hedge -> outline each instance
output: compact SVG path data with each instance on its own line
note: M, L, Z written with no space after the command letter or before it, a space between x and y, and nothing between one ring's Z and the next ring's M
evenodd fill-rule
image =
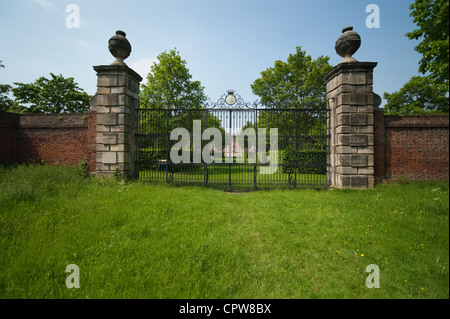
M287 174L294 174L296 170L298 174L326 174L326 170L327 156L325 150L321 150L305 151L306 150L297 151L297 157L295 160L295 154L294 150L290 149L283 151L281 157L281 163L283 163L283 172Z

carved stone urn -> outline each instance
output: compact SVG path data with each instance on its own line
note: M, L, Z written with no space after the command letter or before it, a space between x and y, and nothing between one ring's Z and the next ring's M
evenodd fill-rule
M361 39L358 33L354 31L352 26L343 29L341 35L336 42L335 47L336 53L345 59L340 62L342 63L349 62L358 62L352 56L359 48L361 44Z
M125 59L128 58L131 52L131 46L129 42L126 38L126 33L122 31L118 30L115 35L110 38L108 44L109 50L116 59L111 65L126 65L124 62Z

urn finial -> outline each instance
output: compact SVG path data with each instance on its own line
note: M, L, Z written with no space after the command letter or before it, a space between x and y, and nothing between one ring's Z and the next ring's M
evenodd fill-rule
M358 62L352 56L359 48L361 44L361 39L358 33L354 31L352 26L343 28L341 35L336 42L335 47L336 53L345 59L340 62Z
M132 50L129 42L126 38L126 33L120 30L117 30L115 35L110 38L108 43L108 47L110 52L116 59L111 65L126 65L124 62L125 59L128 58Z

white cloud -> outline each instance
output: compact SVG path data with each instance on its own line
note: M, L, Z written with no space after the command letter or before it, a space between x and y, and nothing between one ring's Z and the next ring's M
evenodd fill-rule
M46 10L49 11L56 11L57 9L55 5L51 2L47 0L32 0Z
M152 66L154 62L157 62L157 58L143 58L145 59L140 59L133 62L128 66L131 68L139 74L143 79L142 83L146 83L146 78L151 69L151 65Z

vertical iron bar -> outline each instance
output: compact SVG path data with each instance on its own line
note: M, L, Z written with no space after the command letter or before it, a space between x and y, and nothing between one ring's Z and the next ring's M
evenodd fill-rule
M231 144L229 150L230 162L232 163L229 163L229 191L231 191L231 171L234 160L232 156L233 152L234 140L232 133L232 111L230 108L229 113L229 124Z
M256 137L255 141L256 141L255 145L256 151L255 149L256 155L256 159L254 169L254 177L255 191L257 188L257 180L258 154L258 115L258 109L256 104L255 109L255 133Z
M294 154L295 154L294 159L294 188L296 188L297 180L297 171L298 163L297 154L298 136L297 119L297 113L298 113L297 109L294 109L295 115L295 135Z
M169 157L169 143L170 139L169 126L169 108L167 108L166 126L167 139L166 142L166 166L165 164L166 170L166 183L168 183L168 175Z
M139 181L139 158L140 142L140 138L139 133L140 129L139 120L139 108L138 110L137 108L135 116L136 114L137 125L136 132L137 136L135 137L136 141L135 146L136 147L135 154L135 164L136 176Z
M254 164L253 175L253 187L255 191L257 188L257 159ZM255 122L256 124L257 114L257 105L255 105L254 116ZM257 127L255 124L255 134L256 136L255 141L257 138ZM257 142L255 146L257 149ZM258 151L256 150L255 150L256 152Z
M208 165L205 161L204 168L205 168L204 173L204 183L206 187L208 184ZM208 127L208 111L206 110L204 111L205 117L204 115L205 126L204 130L206 130ZM211 153L212 152L208 153L211 154Z
M137 140L136 151L136 157L137 163L135 164L136 166L136 174L139 181L140 179L140 155L141 139L140 135L141 129L140 118L141 120L141 113L138 108L138 110L136 112L137 123L137 127L136 131L139 136L136 140Z

